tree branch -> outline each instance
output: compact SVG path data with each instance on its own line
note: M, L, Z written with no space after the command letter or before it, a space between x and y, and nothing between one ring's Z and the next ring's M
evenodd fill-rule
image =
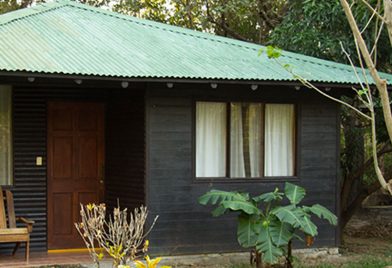
M369 9L372 11L373 15L376 15L379 19L383 21L385 20L384 17L381 16L378 11L371 6L366 0L361 0L368 8Z
M364 173L370 166L373 162L373 156L372 156L358 169L357 169L355 173L351 174L349 174L348 178L351 179L359 177L363 175ZM392 152L392 148L389 144L385 144L377 153L378 157L379 158L385 154Z
M354 36L358 44L361 54L366 64L375 83L381 99L382 106L384 118L390 140L392 140L392 117L391 110L389 102L390 101L389 96L387 89L387 84L386 80L380 77L376 68L372 60L369 52L365 42L360 32L347 0L340 0L341 4L343 8ZM387 190L392 194L392 185L386 182L378 165L377 158L374 154L377 153L375 148L373 148L374 162L377 177L382 187ZM374 118L374 114L372 111L372 143L373 147L377 146L375 124ZM391 2L392 0L383 0L387 1Z
M258 3L259 9L259 14L262 18L265 23L266 23L269 28L273 29L274 27L274 25L269 21L271 20L268 16L265 9L265 4L264 6L263 1L259 1Z
M380 187L379 183L380 182L376 181L370 185L360 187L362 188L361 190L351 203L347 206L345 210L342 211L341 216L341 224L342 228L344 228L350 219L365 199L368 196L379 189Z
M369 120L371 120L371 117L362 112L358 109L351 105L343 101L328 94L324 92L302 77L296 74L291 70L287 68L284 67L284 63L283 65L278 59L275 59L278 64L280 65L296 79L298 79L303 85L307 87L315 90L322 95L338 103L348 107L349 108L353 110L365 118Z
M239 40L244 41L248 41L247 38L244 37L233 30L228 26L226 22L222 20L220 23L215 20L210 12L208 1L206 1L206 11L208 20L212 23L219 27L232 37Z

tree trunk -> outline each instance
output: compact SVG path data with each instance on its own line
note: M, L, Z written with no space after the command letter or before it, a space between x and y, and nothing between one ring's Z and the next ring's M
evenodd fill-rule
M342 167L345 172L341 190L341 199L340 218L341 228L343 229L354 214L360 207L365 198L377 190L380 186L378 181L370 185L365 185L362 180L365 172L373 165L373 157L370 158L365 161L365 146L364 135L365 131L355 112L346 108L342 108L342 124L343 134L345 139L344 156L345 161L342 163ZM392 151L389 141L387 143L380 147L377 153L378 157L379 158ZM350 100L344 100L351 103Z
M373 158L371 157L356 170L351 170L352 173L345 176L345 179L342 185L341 194L341 209L340 213L341 217L341 224L342 230L347 223L358 209L362 203L365 198L380 188L379 182L377 181L369 185L364 185L361 180L363 175L373 163ZM379 150L377 154L379 158L388 153L392 152L392 149L390 145L386 144ZM354 192L353 189L355 184L359 185L359 188ZM353 193L352 196L346 193ZM344 192L345 196L342 196Z
M287 249L286 264L286 268L293 268L292 261L292 241L291 239L288 243Z
M354 16L352 13L350 6L346 0L340 0L342 6L355 39L358 44L359 50L362 57L365 62L368 69L375 83L381 99L383 114L390 141L392 141L392 118L389 95L387 89L387 84L386 80L381 78L375 66L371 56L364 40L359 29ZM388 190L392 196L392 185L384 179L385 178L380 170L378 165L376 153L376 149L377 143L375 135L375 128L374 111L370 111L372 112L372 140L373 154L374 166L379 182L384 190ZM392 1L390 0L383 0L386 1Z
M256 267L257 268L264 268L263 262L262 259L262 254L259 252L255 248L251 250L250 255L250 264L252 267L255 263Z
M353 198L359 190L358 187L362 179L364 173L366 169L359 173L355 172L358 170L364 165L365 152L364 139L364 128L359 121L358 117L355 112L346 108L342 108L342 126L345 143L344 156L345 161L342 165L345 171L344 179L341 190L341 210L345 211L350 202L355 198Z
M354 200L349 204L348 203L346 209L341 212L340 223L342 229L345 229L344 228L355 213L360 208L363 201L371 194L380 189L380 185L379 185L378 181L376 181L370 185L364 186L366 185L361 185L361 189L359 193L355 196Z
M256 250L255 249L256 259L256 268L264 268L263 262L262 259L262 254Z

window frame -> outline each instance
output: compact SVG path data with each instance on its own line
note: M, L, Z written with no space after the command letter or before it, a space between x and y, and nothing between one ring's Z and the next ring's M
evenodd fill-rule
M301 142L300 136L301 130L300 128L301 124L301 106L298 102L278 101L273 101L257 99L254 100L250 99L204 98L195 98L192 102L192 155L192 172L193 182L198 183L209 183L213 182L220 183L247 183L256 182L260 183L265 182L281 182L290 181L294 182L299 181L300 175L300 150L299 150ZM264 116L265 119L265 104L290 104L294 105L295 120L294 141L294 176L264 176L264 165L262 167L262 172L263 176L257 177L230 177L230 155L231 151L230 144L231 118L231 114L230 103L242 103L244 102L251 103L258 103L263 104ZM226 104L226 127L227 125L226 134L226 175L223 177L197 177L196 174L196 108L197 102L220 102ZM264 140L265 126L265 122L263 122L263 138ZM264 162L265 152L263 149L262 160Z

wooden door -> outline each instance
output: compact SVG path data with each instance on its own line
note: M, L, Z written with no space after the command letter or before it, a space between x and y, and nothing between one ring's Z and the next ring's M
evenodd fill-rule
M79 219L80 204L97 203L103 199L104 135L104 105L99 103L89 103L49 102L48 107L48 210L48 249L80 248L84 246L74 225Z

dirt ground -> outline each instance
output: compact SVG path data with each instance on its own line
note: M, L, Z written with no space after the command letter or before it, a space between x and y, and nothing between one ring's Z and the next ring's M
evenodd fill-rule
M309 255L297 256L297 260L294 267L298 267L302 268L309 267L353 267L357 268L366 267L374 267L371 265L354 264L365 258L379 258L387 263L386 267L392 266L392 220L377 217L364 213L357 213L349 223L344 231L342 239L342 245L339 249L339 254L330 255L325 252L316 252ZM175 268L246 268L251 268L247 261L241 263L231 264L186 265L172 266ZM274 268L284 266L275 265ZM348 266L347 263L355 263Z
M342 244L339 250L340 255L316 254L311 254L305 257L301 256L298 260L299 264L298 267L316 267L321 264L332 265L336 267L344 266L348 263L357 262L365 258L378 258L389 264L385 267L392 267L392 218L369 213L368 211L362 210L357 213L347 225L343 233L342 240ZM368 265L367 265L364 267L373 267ZM357 267L356 265L348 267Z
M392 257L392 219L388 218L375 216L374 214L370 214L365 211L360 211L349 222L344 230L342 252L344 254L374 254L376 255L380 254Z
M321 258L312 260L312 258L304 260L304 262L310 265L314 265L320 263L320 260L323 260L330 264L338 265L353 261L356 261L367 256L373 256L381 258L391 262L392 266L392 219L376 216L374 214L370 214L366 211L359 211L350 221L347 225L343 233L342 244L339 250L340 255L336 256L324 256Z
M294 267L320 267L319 264L326 264L326 267L360 267L358 266L345 266L347 263L359 261L367 256L380 258L386 261L387 267L392 266L392 219L376 216L365 211L361 211L355 215L344 230L342 240L342 245L339 250L340 254L331 255L324 253L319 253L311 254L306 257L301 256ZM245 258L224 264L208 263L201 264L177 265L173 263L168 263L174 268L250 268L248 258ZM367 265L363 267L374 267Z

